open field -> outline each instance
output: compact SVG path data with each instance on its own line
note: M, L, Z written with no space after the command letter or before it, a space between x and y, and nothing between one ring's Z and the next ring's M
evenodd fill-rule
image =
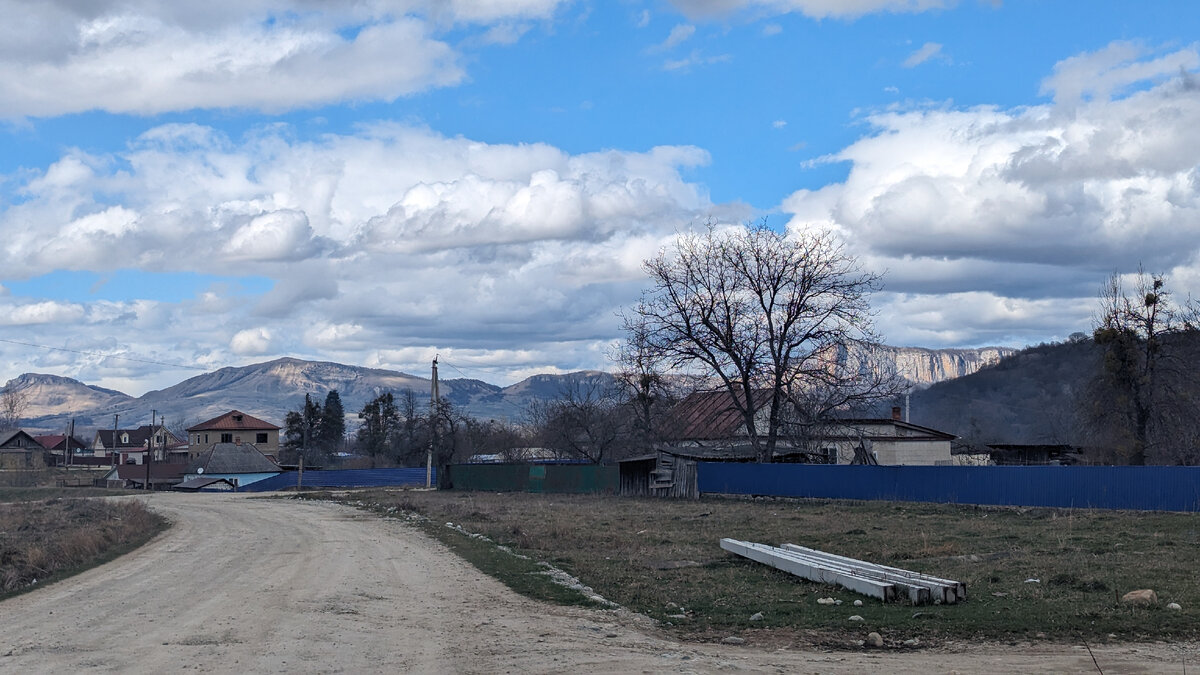
M388 514L417 513L429 517L423 528L515 589L535 597L588 604L580 595L556 599L530 578L540 560L571 573L606 599L659 620L684 638L708 639L733 633L752 634L759 640L843 646L866 630L877 630L892 644L915 638L926 644L975 639L1003 641L1056 641L1195 640L1200 633L1195 617L1200 608L1200 516L1184 514L976 507L907 503L707 499L698 502L624 499L592 496L374 490L327 496ZM778 545L787 542L965 581L970 599L961 605L918 607L882 603L849 592L805 581L729 554L718 547L723 536ZM1119 595L1139 587L1156 589L1161 603L1148 609L1119 605ZM492 544L444 526L449 522L532 558L518 565ZM818 605L820 596L841 599L841 606ZM1169 601L1181 604L1182 612L1164 609ZM865 618L861 624L847 621L854 613Z
M54 499L0 504L0 599L28 590L37 585L55 581L108 561L143 544L166 527L165 519L149 511L141 502L88 499Z
M0 602L5 627L0 636L0 671L18 673L122 672L374 673L423 672L487 673L789 673L929 675L954 672L992 675L1095 672L1096 663L1107 673L1185 672L1200 659L1197 643L1092 644L1022 641L1015 647L996 642L966 641L914 649L890 642L885 649L830 649L772 641L770 631L746 631L743 645L685 639L630 611L549 604L523 597L466 562L406 520L382 517L327 501L249 497L242 494L153 493L136 499L171 521L172 528L128 554L57 584L38 584L34 591Z

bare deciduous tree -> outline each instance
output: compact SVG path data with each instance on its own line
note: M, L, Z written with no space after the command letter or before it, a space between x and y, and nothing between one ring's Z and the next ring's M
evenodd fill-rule
M829 232L804 232L791 237L760 225L720 229L711 226L705 233L680 235L674 247L645 262L652 283L639 305L625 320L626 331L641 330L651 348L672 366L714 378L727 392L744 422L759 461L772 462L778 441L786 434L785 423L809 397L828 402L819 408L828 408L841 399L869 396L874 384L862 371L838 362L837 355L860 344L877 342L867 296L879 287L880 277L864 270ZM767 392L765 403L756 406L756 391Z
M639 308L623 315L626 335L609 353L609 358L618 365L614 375L619 394L632 419L629 430L629 443L642 451L648 451L660 438L662 425L667 409L700 386L699 378L683 373L667 373L669 366L650 340Z
M0 392L0 429L18 429L29 404L28 392L15 386L11 381Z
M596 379L576 380L564 385L557 398L533 403L527 414L527 421L536 431L535 436L539 442L567 457L586 460L598 464L619 457L626 448L628 439L626 417L620 397Z
M1127 292L1118 273L1113 275L1103 285L1099 294L1100 307L1094 322L1094 340L1103 351L1103 360L1084 397L1085 411L1096 444L1111 449L1115 454L1107 460L1130 464L1194 462L1197 458L1191 456L1192 441L1200 432L1196 427L1200 407L1192 394L1184 356L1198 338L1195 307L1176 307L1161 275L1148 274L1139 268L1133 292Z

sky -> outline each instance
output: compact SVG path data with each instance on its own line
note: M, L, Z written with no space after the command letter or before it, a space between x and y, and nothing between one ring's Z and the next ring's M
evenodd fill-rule
M871 298L877 327L887 345L929 347L1025 346L1090 331L1097 292L1107 276L1161 272L1178 299L1200 292L1200 2L883 0L211 0L207 2L0 0L0 370L0 382L27 372L58 374L138 395L207 371L288 356L426 374L436 353L445 377L472 377L504 385L536 373L610 367L607 354L620 333L617 311L634 303L648 282L641 262L705 223L766 222L781 232L833 231L865 268L883 275L883 289Z

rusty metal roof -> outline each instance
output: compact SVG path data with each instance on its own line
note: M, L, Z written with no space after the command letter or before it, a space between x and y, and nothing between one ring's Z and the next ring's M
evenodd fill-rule
M672 441L685 440L712 440L733 438L747 435L744 418L735 405L731 394L725 390L693 393L674 406L668 414L664 427L664 437ZM756 411L770 399L771 390L756 390L751 398Z

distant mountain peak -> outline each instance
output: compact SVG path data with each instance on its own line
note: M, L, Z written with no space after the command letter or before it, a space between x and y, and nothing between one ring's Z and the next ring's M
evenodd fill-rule
M60 430L69 418L77 419L80 427L102 428L112 424L112 414L119 414L123 423L148 423L151 411L166 415L168 421L199 422L236 409L282 426L286 412L301 408L306 393L322 400L330 390L338 390L347 413L353 414L381 393L411 390L424 401L429 397L430 379L401 372L285 356L269 361L238 367L227 367L191 377L164 389L151 391L138 398L59 376L28 373L12 380L30 393L30 408L25 415L31 429ZM613 374L595 369L559 374L536 374L505 388L469 378L441 380L440 393L465 412L481 418L519 419L532 401L559 397L566 389L592 380L611 379ZM880 347L879 357L894 361L902 374L920 385L963 376L997 360L1013 350L998 347L978 350L930 350L919 348Z

